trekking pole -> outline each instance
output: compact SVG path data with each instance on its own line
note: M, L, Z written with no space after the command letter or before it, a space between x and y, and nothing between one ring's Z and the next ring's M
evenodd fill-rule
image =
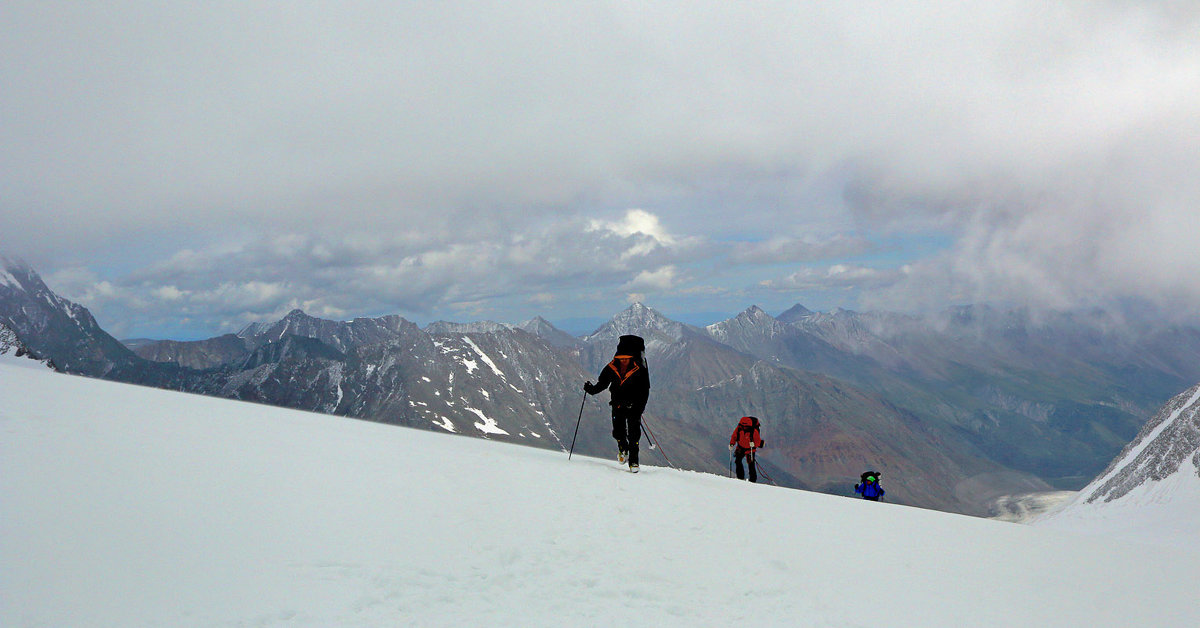
M579 427L581 420L583 410L586 403L587 395L586 390L580 407L579 416L577 419L577 423L573 437L568 459L570 460L573 454L573 450Z
M733 474L733 449L729 449L729 477L732 478Z

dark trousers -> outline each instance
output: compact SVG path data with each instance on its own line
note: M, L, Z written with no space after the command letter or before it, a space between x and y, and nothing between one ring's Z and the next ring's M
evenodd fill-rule
M641 414L629 408L613 407L612 411L613 437L617 442L620 450L627 451L629 465L638 464L638 450L641 432Z
M743 458L747 458L747 465L749 468L749 478L750 482L757 482L757 473L756 464L753 457L754 454L749 450L744 449L739 446L735 452L735 466L736 474L738 479L745 479L745 473L743 467Z

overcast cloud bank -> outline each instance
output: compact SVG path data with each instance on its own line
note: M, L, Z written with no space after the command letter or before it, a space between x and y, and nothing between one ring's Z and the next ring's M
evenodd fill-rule
M33 262L58 291L95 309L103 322L130 331L167 329L162 321L191 317L190 329L212 333L297 306L329 317L389 313L506 318L578 316L601 304L641 297L677 310L728 311L752 302L922 309L958 302L1006 300L1062 308L1133 297L1200 312L1199 249L1192 244L1200 211L1200 4L1111 0L1106 2L762 3L456 3L421 6L257 2L80 4L8 3L0 35L0 250ZM932 234L948 245L923 246Z

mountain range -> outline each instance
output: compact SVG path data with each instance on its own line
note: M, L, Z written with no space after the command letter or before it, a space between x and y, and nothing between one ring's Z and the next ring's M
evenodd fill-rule
M657 446L655 455L681 468L726 473L728 436L740 415L759 416L768 445L759 459L765 476L782 485L845 494L865 467L880 471L890 497L901 503L970 514L987 514L992 500L1009 493L1080 487L1101 471L1163 402L1200 379L1200 330L1147 317L1099 310L1049 314L987 306L960 307L925 317L883 312L813 312L799 305L775 317L756 307L704 328L676 322L644 304L631 305L589 335L574 338L540 317L522 324L435 322L423 328L398 316L337 321L317 319L297 309L278 321L250 324L238 332L200 341L140 340L121 343L101 329L86 309L55 294L28 265L8 261L0 277L0 318L30 349L71 373L563 450L575 439L575 451L602 456L615 454L603 398L584 398L581 383L597 376L623 333L645 337L653 391L645 419Z

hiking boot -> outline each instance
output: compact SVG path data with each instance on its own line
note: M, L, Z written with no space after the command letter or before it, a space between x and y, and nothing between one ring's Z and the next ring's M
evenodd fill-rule
M628 457L628 452L624 450L619 450L618 459L619 463L625 463Z
M639 470L639 465L636 463L630 463L629 468L631 473L637 473Z

